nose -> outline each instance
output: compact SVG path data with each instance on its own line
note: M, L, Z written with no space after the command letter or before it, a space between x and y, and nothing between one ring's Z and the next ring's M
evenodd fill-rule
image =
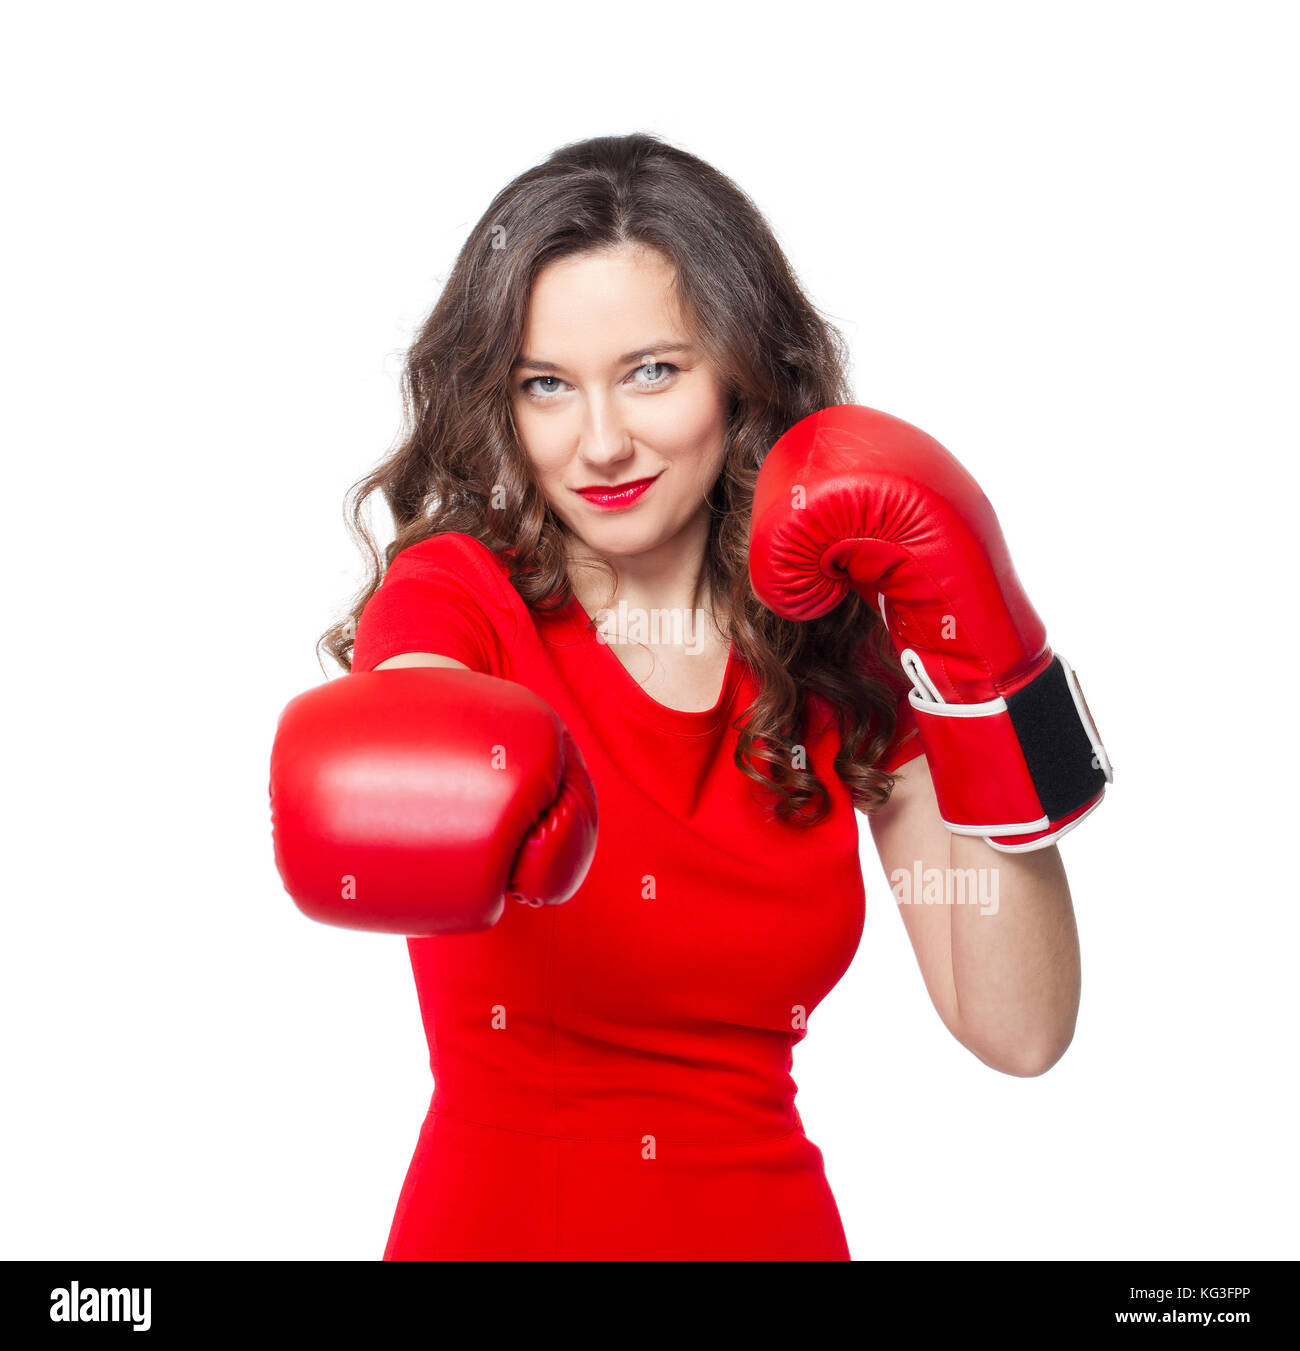
M635 453L630 432L620 415L618 409L608 401L593 399L587 402L579 444L579 456L589 467L599 470L609 469L632 457Z

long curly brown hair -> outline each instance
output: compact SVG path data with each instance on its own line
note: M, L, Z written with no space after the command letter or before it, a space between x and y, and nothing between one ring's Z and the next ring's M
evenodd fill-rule
M895 695L884 680L864 674L863 649L897 672L897 662L876 612L853 594L827 616L805 624L781 619L760 604L750 586L747 564L750 511L757 472L768 450L790 425L821 408L850 401L845 340L807 298L759 209L731 180L701 160L646 133L589 139L566 145L504 187L472 230L439 297L407 355L403 375L404 426L398 447L349 491L344 517L369 560L370 576L346 617L323 634L318 647L350 671L353 638L362 610L398 552L432 535L454 531L476 538L508 562L511 584L535 613L555 610L569 601L564 526L547 505L515 432L509 398L510 374L521 348L532 283L544 266L569 255L631 244L654 248L675 266L677 299L730 395L723 468L710 494L711 528L706 564L709 593L720 600L737 654L754 674L758 695L739 720L735 762L745 775L774 794L772 815L791 824L814 825L829 812L829 793L799 752L810 729L810 695L825 699L841 736L834 769L864 812L888 800L894 777L874 766L895 731ZM367 499L379 492L392 514L396 535L381 556L366 519Z

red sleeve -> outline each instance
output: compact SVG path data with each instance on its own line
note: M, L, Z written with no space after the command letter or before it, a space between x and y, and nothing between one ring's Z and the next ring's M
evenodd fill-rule
M924 747L920 740L914 714L905 689L899 700L895 735L877 763L879 768L891 773L908 761L924 753Z
M924 753L913 711L907 697L912 685L896 666L886 664L875 651L874 638L863 645L863 663L866 673L883 681L896 692L896 726L894 735L876 763L881 770L892 772L908 761Z
M359 673L373 670L379 663L401 653L417 651L447 656L480 673L499 674L502 662L500 625L509 610L500 603L502 588L510 586L493 554L481 543L463 534L446 533L420 541L397 554L378 588L365 605L355 635L352 670Z

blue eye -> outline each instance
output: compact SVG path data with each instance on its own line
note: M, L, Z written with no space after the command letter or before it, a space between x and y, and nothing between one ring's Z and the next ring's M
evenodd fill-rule
M676 372L678 368L668 363L658 362L648 362L637 368L635 375L641 375L645 373L660 373L658 377L639 381L643 386L660 385L667 383Z
M628 379L635 385L644 390L661 388L671 383L680 369L667 362L646 362L634 369ZM558 377L549 375L526 378L521 382L520 389L523 394L538 401L549 401L566 387L566 382Z

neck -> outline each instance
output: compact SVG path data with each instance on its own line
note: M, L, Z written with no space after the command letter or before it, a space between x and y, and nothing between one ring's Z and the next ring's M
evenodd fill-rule
M678 534L654 549L632 556L598 554L573 535L569 535L569 575L574 594L588 614L616 607L622 602L642 610L713 611L713 598L703 570L711 517L706 505ZM607 568L614 569L612 588Z

